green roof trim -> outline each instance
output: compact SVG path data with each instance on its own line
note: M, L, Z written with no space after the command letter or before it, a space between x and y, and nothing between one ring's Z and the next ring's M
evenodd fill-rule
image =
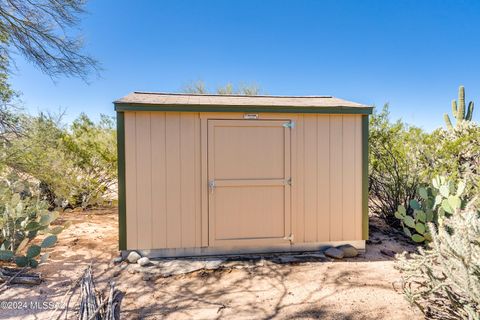
M162 111L185 112L243 112L266 113L300 113L323 114L360 114L367 115L372 113L374 107L361 107L339 106L330 107L308 106L272 106L226 105L207 105L203 104L199 105L186 104L178 105L149 104L133 103L114 103L116 112L133 111Z

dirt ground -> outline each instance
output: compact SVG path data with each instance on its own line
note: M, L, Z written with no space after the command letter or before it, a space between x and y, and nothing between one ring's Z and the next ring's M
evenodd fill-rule
M403 242L373 227L370 238L382 240L367 246L366 253L355 258L336 261L293 264L267 264L253 268L236 268L197 272L173 277L143 280L141 274L122 271L117 277L112 276L118 268L112 264L112 259L117 256L117 210L106 209L84 212L65 213L62 218L73 221L73 225L61 234L59 243L51 254L48 262L37 269L46 280L40 285L33 287L15 285L0 293L0 302L8 302L10 306L0 305L0 319L74 319L79 289L68 301L66 294L74 281L79 278L87 266L92 263L97 290L104 290L111 279L125 294L121 305L122 319L410 319L422 319L421 314L410 307L400 294L400 275L394 268L394 259L381 253L381 248L399 252L413 249ZM51 309L57 306L55 313Z

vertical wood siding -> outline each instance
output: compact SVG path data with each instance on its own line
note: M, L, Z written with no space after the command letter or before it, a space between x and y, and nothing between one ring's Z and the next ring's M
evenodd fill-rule
M127 226L127 249L138 249L196 247L201 246L200 217L201 206L200 185L200 134L199 125L200 119L198 113L152 112L125 112L125 139Z
M305 115L299 118L298 144L305 153L297 155L300 186L293 186L303 191L304 196L303 203L297 203L295 214L304 219L299 219L296 232L304 242L362 240L362 171L362 157L361 115Z
M125 112L125 161L127 249L149 249L202 247L208 245L208 222L203 214L208 207L206 189L201 186L207 182L206 137L200 136L208 121L197 113L159 112L143 112ZM291 216L295 243L358 240L362 239L362 115L326 115L298 114L292 138L292 193ZM242 119L243 115L229 113L222 117ZM274 117L275 115L261 114L261 118Z

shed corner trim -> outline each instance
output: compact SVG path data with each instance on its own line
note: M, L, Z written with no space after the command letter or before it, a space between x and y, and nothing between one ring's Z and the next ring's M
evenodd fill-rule
M125 133L124 112L117 112L117 146L118 168L118 213L119 235L119 250L126 250L127 237L126 214L126 196L125 173Z
M369 183L368 184L369 177L368 173L369 161L369 145L368 147L369 139L369 118L367 114L362 117L362 240L368 240L369 236L369 211L368 207Z

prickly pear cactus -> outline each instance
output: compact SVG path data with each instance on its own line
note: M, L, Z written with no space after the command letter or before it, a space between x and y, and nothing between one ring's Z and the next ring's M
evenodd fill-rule
M465 102L465 90L463 86L459 86L458 101L452 100L452 114L456 121L455 127L456 125L457 127L459 123L463 121L471 121L472 119L474 107L474 102L470 101L467 109ZM448 114L444 114L444 118L447 128L452 129L453 125Z
M428 225L429 223L442 224L443 219L447 216L454 214L458 210L465 204L461 197L465 190L465 182L460 182L456 187L453 182L448 180L444 177L436 177L432 182L432 187L420 187L417 191L417 198L410 201L408 209L401 204L395 213L395 217L400 220L404 233L414 241L419 243L432 240L430 231Z
M64 225L50 226L58 218L59 213L55 211L48 211L46 203L37 199L22 197L20 193L16 193L0 188L0 260L4 261L13 262L20 267L36 267L39 262L45 262L48 257L48 252L41 255L42 249L49 248L55 245L59 233L68 227L68 223ZM37 235L44 239L41 242L37 239Z

